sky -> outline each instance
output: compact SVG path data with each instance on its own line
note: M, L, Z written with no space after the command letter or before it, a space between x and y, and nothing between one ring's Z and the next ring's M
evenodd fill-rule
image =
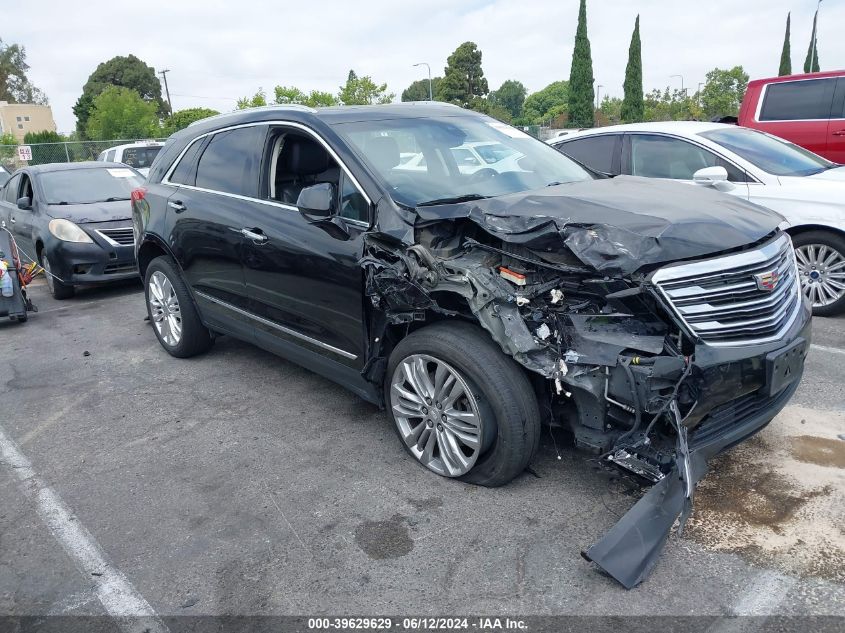
M483 54L483 68L492 90L508 79L520 79L530 93L569 76L579 0L323 0L313 3L285 0L149 0L125 2L114 0L1 0L4 17L0 37L4 42L25 45L32 82L47 94L60 132L68 133L76 127L72 108L87 78L98 64L116 55L134 54L157 70L167 69L173 108L206 107L226 112L235 108L236 100L263 87L269 95L276 84L337 92L350 69L386 83L397 99L413 80L427 78L425 67L413 67L414 62L429 62L434 76L442 75L447 56L464 41L476 41ZM679 74L692 94L710 69L742 65L752 78L777 75L787 12L792 11L792 63L794 72L802 72L817 0L588 0L588 27L595 77L601 95L621 96L634 17L641 15L644 90L680 86ZM838 32L845 23L845 0L822 0L819 22L819 58L822 70L845 68L845 38Z

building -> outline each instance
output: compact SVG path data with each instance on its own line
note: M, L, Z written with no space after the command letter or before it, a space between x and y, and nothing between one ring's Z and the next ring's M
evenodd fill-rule
M28 132L56 131L57 127L53 117L51 107L47 105L23 104L9 103L5 101L0 101L0 135L10 133L14 135L19 142L23 143L24 135Z

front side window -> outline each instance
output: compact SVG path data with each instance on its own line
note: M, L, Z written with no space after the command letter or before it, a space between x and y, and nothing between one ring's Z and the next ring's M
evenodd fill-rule
M725 168L728 173L728 180L735 182L745 182L747 178L744 172L710 151L681 139L658 135L631 134L631 175L653 178L684 180L693 180L695 172L704 168L718 166Z
M607 174L618 173L618 169L613 169L617 150L617 135L604 134L576 139L557 145L560 151L596 171Z
M369 209L365 198L349 178L344 173L341 179L339 209L339 215L346 219L362 222L369 222Z
M781 82L769 84L765 90L763 105L760 111L760 121L829 119L835 79L819 79L788 82Z
M488 117L459 115L455 116L370 120L334 124L334 128L359 156L396 202L407 207L443 203L457 199L493 197L543 188L551 184L566 183L591 179L589 172L548 145L514 128ZM458 161L462 150L493 144L493 152L507 157L469 169Z
M4 199L7 203L16 204L18 197L18 191L20 183L21 175L14 175L5 186L4 189L5 194Z
M835 164L807 150L782 139L749 128L732 127L700 133L700 135L733 152L769 174L780 176L806 176L821 172L834 166Z
M137 173L126 167L103 167L59 170L40 174L38 179L47 204L86 204L102 202L129 200L132 190L143 185L143 180Z
M259 174L260 164L266 130L265 126L257 125L218 132L213 135L199 160L196 176L196 186L214 191L253 197L258 196Z

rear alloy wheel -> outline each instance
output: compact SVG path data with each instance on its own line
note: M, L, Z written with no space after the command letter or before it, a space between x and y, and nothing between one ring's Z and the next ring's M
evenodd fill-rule
M49 291L56 300L61 300L73 297L75 293L74 286L66 284L55 278L49 259L46 253L42 253L42 265L45 272L45 276Z
M845 310L845 239L835 234L819 231L798 234L793 240L803 293L812 303L814 316L832 316Z

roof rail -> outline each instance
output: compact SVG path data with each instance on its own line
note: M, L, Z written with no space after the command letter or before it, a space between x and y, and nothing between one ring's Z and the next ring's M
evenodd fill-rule
M193 122L187 126L190 127L210 120L214 120L229 117L241 113L247 110L252 111L281 110L290 110L315 113L317 110L311 107L299 104L271 104L269 105L252 107L219 114L201 119Z

